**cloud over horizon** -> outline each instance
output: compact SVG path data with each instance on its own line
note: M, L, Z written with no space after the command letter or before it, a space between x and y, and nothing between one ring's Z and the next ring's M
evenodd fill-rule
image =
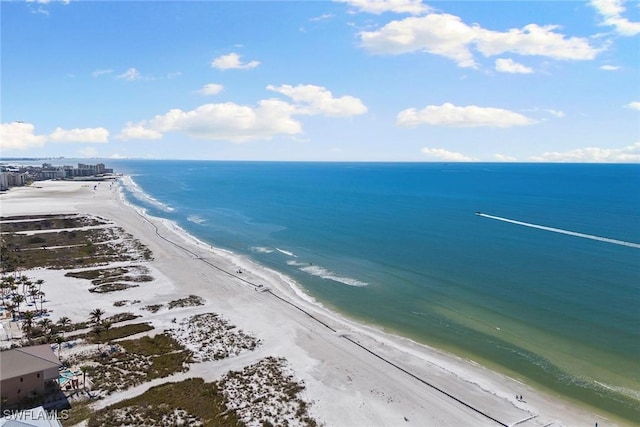
M445 103L440 106L434 105L429 105L421 110L413 108L406 109L398 113L396 120L397 126L410 127L415 127L422 124L437 126L464 127L491 127L504 128L516 126L523 126L535 124L536 121L516 112L498 108L486 107L481 107L473 105L462 107L454 105L450 103Z
M0 149L5 150L22 150L34 147L42 147L49 141L57 143L108 143L109 130L101 127L93 128L77 128L68 130L58 127L50 135L36 135L34 124L16 121L9 123L0 124Z
M56 142L87 143L108 143L109 131L106 129L101 127L95 128L86 128L82 129L78 128L67 130L57 127L54 132L49 135L49 140Z
M532 156L530 160L542 162L570 162L609 163L633 163L640 162L640 142L618 149L593 147L589 147L571 150L563 152L545 152L538 156Z
M283 101L275 99L266 99L258 102L257 107L239 105L231 102L215 104L206 104L189 111L183 111L179 109L173 109L162 115L157 115L153 119L136 123L128 123L117 139L160 139L165 132L181 132L195 138L217 140L224 140L240 143L252 140L270 139L279 134L294 135L302 132L302 127L300 123L291 117L296 109L291 105Z
M34 135L35 127L32 123L16 122L12 122L10 123L5 123L0 125L0 148L3 150L8 150L15 149L22 150L34 147L40 147L44 145L47 139L46 135Z
M475 59L473 49L487 57L510 53L526 56L540 56L560 60L593 60L600 50L590 44L589 39L580 37L568 37L557 32L558 26L530 24L503 32L485 29L476 24L468 25L458 16L442 13L432 13L424 16L413 17L392 21L375 31L362 31L358 33L361 47L373 54L396 55L417 52L424 52L445 57L454 61L462 68L477 68L478 64Z
M429 158L433 160L465 162L473 161L474 159L461 153L450 151L440 148L433 148L425 147L420 151L424 154Z
M287 96L297 103L297 113L310 115L317 114L322 114L336 117L340 116L344 117L363 114L367 112L367 108L360 99L348 95L337 98L335 98L331 92L324 87L309 84L293 86L287 84L279 86L268 85L267 89Z
M150 120L144 120L137 123L128 122L116 138L121 140L136 139L158 140L167 132L182 132L192 137L201 139L224 140L239 143L255 140L268 140L277 135L285 135L292 136L303 132L301 123L293 117L299 115L322 115L332 117L347 117L367 113L367 108L358 98L348 95L336 98L326 87L311 85L301 85L293 86L284 84L280 86L268 85L266 89L290 97L293 103L274 98L259 101L256 107L238 104L231 102L206 104L189 111L174 108L165 114L156 116ZM221 85L210 84L202 88L215 93Z

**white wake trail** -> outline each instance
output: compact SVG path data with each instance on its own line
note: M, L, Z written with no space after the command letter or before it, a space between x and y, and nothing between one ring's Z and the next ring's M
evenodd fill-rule
M631 242L624 241L577 232L566 230L545 226L524 222L501 217L480 213L475 213L479 216L496 220L506 222L537 229L563 234L599 241L636 248L640 248L640 244Z

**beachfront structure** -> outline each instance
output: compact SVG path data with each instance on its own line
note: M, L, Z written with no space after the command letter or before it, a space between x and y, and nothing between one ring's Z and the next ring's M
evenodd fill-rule
M0 352L0 390L2 401L2 406L15 404L26 398L44 394L47 382L58 379L59 368L62 364L58 359L49 344L18 348Z
M6 191L9 187L26 185L28 178L27 174L19 172L3 170L0 174L0 191Z
M113 168L106 168L103 163L94 164L88 164L78 163L76 167L67 165L63 166L55 166L50 163L43 163L41 167L35 166L20 166L0 165L0 191L5 191L12 187L27 185L31 181L66 179L91 180L109 178L113 173Z

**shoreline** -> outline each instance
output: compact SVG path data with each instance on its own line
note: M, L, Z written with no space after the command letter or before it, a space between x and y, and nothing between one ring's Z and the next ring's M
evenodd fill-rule
M84 191L79 183L57 183L44 181L41 188L27 188L1 195L2 215L68 212L89 213L106 217L139 239L151 249L156 259L148 263L166 279L165 287L146 297L148 303L168 295L198 294L207 299L207 308L221 314L243 329L252 332L265 343L262 351L287 358L297 377L306 383L305 395L312 401L311 414L327 425L425 425L426 421L438 425L511 425L521 420L521 425L591 425L596 421L603 425L612 425L611 420L537 390L516 380L467 360L411 340L350 319L330 310L308 295L290 278L241 255L208 245L169 220L151 216L127 201L118 185L114 191ZM141 289L124 291L106 299L120 298L141 293ZM253 288L263 283L270 291L258 292ZM515 394L525 395L526 403L516 400ZM486 413L489 417L475 411L471 407ZM42 199L39 204L29 199ZM243 273L234 274L239 267ZM153 321L154 316L145 314Z

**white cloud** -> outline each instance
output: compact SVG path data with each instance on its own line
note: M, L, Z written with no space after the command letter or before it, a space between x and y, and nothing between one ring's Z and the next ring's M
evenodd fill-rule
M613 26L618 34L625 36L632 36L640 34L640 22L633 22L622 16L627 9L623 6L625 2L624 0L591 0L590 4L595 8L597 12L602 18L601 26Z
M180 77L182 74L182 72L178 71L176 72L171 72L167 74L167 78L170 79L174 79Z
M92 72L91 75L94 77L99 77L99 76L113 73L115 71L112 69L100 69L102 70L97 70Z
M47 139L46 135L35 135L34 132L35 128L33 124L21 122L13 122L11 123L5 123L0 125L0 148L3 150L17 149L21 150L33 147L40 147L44 145Z
M546 152L539 156L531 157L531 160L545 162L566 162L589 163L633 163L640 162L640 141L629 146L617 149L612 149L593 147L582 148L563 152Z
M577 37L566 38L561 34L554 32L558 27L553 25L540 26L536 24L529 24L520 29L511 29L506 32L500 32L477 28L477 34L475 42L479 51L486 56L492 56L510 52L525 55L542 56L560 60L590 60L595 58L599 50L590 45L588 39Z
M422 153L432 159L444 161L457 161L462 162L471 161L475 160L473 158L457 152L454 152L439 148L430 148L426 147L421 149Z
M163 135L162 133L156 130L147 128L142 123L138 124L135 124L131 122L128 122L119 135L116 136L116 139L125 140L135 139L138 140L150 140L161 139Z
M336 15L330 14L323 14L318 16L310 18L309 21L314 22L316 22L325 20L333 18Z
M249 69L257 67L261 63L258 61L251 61L247 63L242 63L240 60L240 56L236 53L231 53L229 54L220 56L214 59L211 64L211 67L223 70L228 69Z
M517 161L517 158L511 156L500 154L498 153L493 155L494 160L501 162L510 162Z
M422 4L421 0L334 0L338 2L346 3L359 11L378 15L387 12L402 13L406 13L414 15L419 15L427 12L431 9L426 5Z
M224 86L220 84L210 83L205 85L197 92L203 95L215 95L221 92L224 88Z
M638 101L634 101L627 104L624 106L627 108L633 109L637 110L640 110L640 102Z
M621 67L619 66L607 65L603 65L599 68L606 71L615 71L620 69Z
M66 130L59 127L49 135L49 140L56 142L91 143L108 143L109 131L106 129L101 127L95 128L78 128Z
M479 127L483 126L505 128L509 127L530 125L537 122L523 115L505 109L486 107L481 107L473 105L462 107L456 106L450 103L446 103L440 106L434 105L430 105L418 111L414 108L406 109L397 114L396 124L400 126L413 127L424 124L440 126L461 127Z
M533 73L533 69L522 64L516 62L511 59L506 59L500 58L495 61L495 69L500 72L511 73L528 74Z
M375 54L401 54L415 52L425 52L446 57L453 60L461 67L478 68L471 49L473 47L487 57L510 53L548 57L561 60L589 60L595 58L600 50L590 45L588 38L568 37L554 31L559 27L553 25L543 26L532 24L502 32L488 30L476 25L469 26L462 21L460 17L448 14L434 14L417 17L409 17L402 20L391 21L376 31L363 31L358 34L363 48Z
M565 117L565 113L563 111L551 109L545 109L544 111L548 113L557 118L561 118Z
M121 74L117 76L118 79L122 79L130 81L138 80L142 78L142 77L139 71L135 68L129 68L128 70Z
M324 87L313 85L298 85L294 87L290 85L285 85L277 86L269 85L266 89L283 94L289 97L297 104L297 114L322 114L330 116L350 116L363 114L367 112L367 108L360 99L352 96L343 96L338 98L334 98L332 93Z
M173 109L163 115L159 115L150 120L134 124L129 123L120 135L120 139L130 139L135 138L136 134L148 139L161 137L164 132L181 132L196 138L220 140L226 140L239 143L253 140L270 139L277 134L294 135L302 132L301 124L291 117L295 110L294 106L277 99L261 100L255 108L232 103L206 104L190 111L183 111L179 109Z
M475 39L474 29L464 24L459 17L447 14L430 14L423 17L411 17L398 21L393 21L376 31L363 31L358 34L363 48L373 53L380 54L400 54L421 51L446 57L455 61L461 67L477 67L472 54L467 46Z

